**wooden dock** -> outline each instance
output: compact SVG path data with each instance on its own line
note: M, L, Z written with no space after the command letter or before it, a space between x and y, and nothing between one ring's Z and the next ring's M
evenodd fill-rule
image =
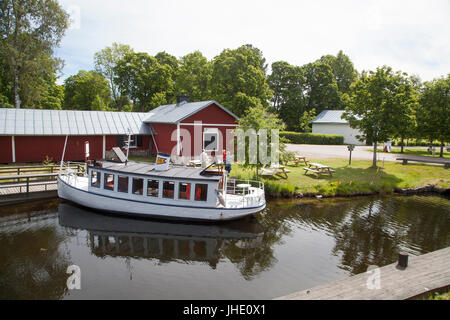
M38 200L56 198L57 196L57 180L56 180L60 166L53 165L49 166L43 165L34 165L32 166L20 166L14 167L10 166L0 167L0 206L4 205L8 205ZM66 167L71 169L78 174L81 172L84 167L84 163L71 163L69 162Z
M409 257L408 267L403 270L397 268L397 263L392 264L344 279L327 284L314 287L310 289L297 292L277 298L275 300L403 300L415 297L420 295L437 289L446 287L450 285L450 247L422 255L413 257Z

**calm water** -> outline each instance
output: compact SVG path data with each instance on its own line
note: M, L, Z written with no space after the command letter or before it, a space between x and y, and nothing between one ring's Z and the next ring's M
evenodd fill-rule
M112 217L91 212L68 203L48 202L38 208L30 206L0 208L0 298L85 299L269 299L366 271L368 265L382 266L396 261L398 251L403 250L416 255L436 250L450 245L450 199L432 196L365 198L337 200L274 202L256 218L223 225L182 224ZM66 272L69 265L78 265L81 270L81 290L68 290L66 284L68 276Z

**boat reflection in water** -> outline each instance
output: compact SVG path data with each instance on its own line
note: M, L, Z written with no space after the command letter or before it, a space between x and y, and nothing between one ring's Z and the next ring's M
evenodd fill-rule
M59 222L61 226L77 229L84 229L88 231L89 245L93 254L100 257L109 256L116 257L153 258L166 262L178 259L188 261L199 261L208 262L214 269L220 259L222 252L233 245L233 250L242 250L253 249L261 245L263 236L263 227L253 218L227 222L217 225L207 224L170 222L151 220L139 220L96 213L69 203L61 202L59 206Z

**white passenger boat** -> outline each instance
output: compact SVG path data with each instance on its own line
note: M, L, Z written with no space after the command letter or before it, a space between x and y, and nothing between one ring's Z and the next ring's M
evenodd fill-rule
M159 154L155 164L150 163L127 161L121 162L105 161L88 164L84 174L80 175L61 164L61 169L58 178L58 193L59 197L90 208L103 211L149 217L189 220L218 221L236 219L256 213L265 208L264 184L258 181L229 179L227 170L221 171L183 166L169 164L169 156Z

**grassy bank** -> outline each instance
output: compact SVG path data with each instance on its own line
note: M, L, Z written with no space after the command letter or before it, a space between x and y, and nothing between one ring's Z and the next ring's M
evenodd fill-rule
M297 193L310 194L319 194L327 196L345 196L377 193L382 194L392 193L397 188L413 188L433 185L439 188L450 188L450 170L443 167L423 164L411 164L405 165L395 162L379 162L379 169L371 169L371 161L353 161L349 167L347 159L311 159L311 162L319 162L329 166L335 170L333 177L323 176L319 178L312 174L304 175L303 166L285 166L291 171L286 179L278 176L262 178L267 194L273 196L292 196ZM233 165L231 176L243 179L256 179L256 169L248 169L238 165Z

